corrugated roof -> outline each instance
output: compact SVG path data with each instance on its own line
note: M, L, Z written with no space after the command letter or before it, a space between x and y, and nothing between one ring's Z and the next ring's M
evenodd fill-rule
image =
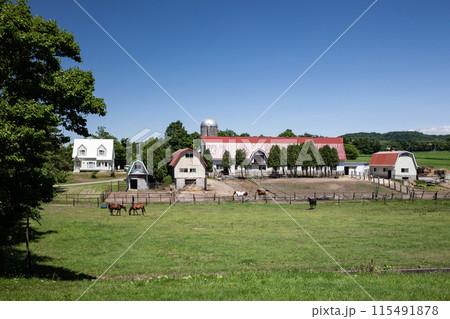
M386 152L378 152L373 154L371 160L369 164L371 166L395 166L397 160L399 155L406 151L390 151Z
M323 137L325 138L317 137L221 137L201 136L202 139L205 144L205 147L211 151L212 158L217 160L222 158L224 151L228 150L233 157L237 149L244 149L247 154L247 158L257 151L260 150L269 155L270 149L273 145L279 145L281 148L286 147L291 144L300 144L311 140L315 145L318 148L328 145L333 148L337 149L340 160L347 160L342 137Z
M169 166L174 167L182 155L183 154L189 151L191 151L196 154L197 154L206 167L207 167L207 165L203 158L199 153L194 150L189 148L184 148L186 149L181 149L173 153L172 154L172 159L170 163L169 162Z

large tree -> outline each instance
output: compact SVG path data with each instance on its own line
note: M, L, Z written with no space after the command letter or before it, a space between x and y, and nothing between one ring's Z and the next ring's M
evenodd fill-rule
M178 121L170 123L165 132L166 137L170 137L169 144L171 147L172 152L182 149L187 148L192 148L192 141L189 135L184 127L182 122L178 120Z
M52 163L51 158L67 140L55 127L61 126L84 136L88 136L85 115L90 114L106 115L106 106L103 99L94 97L94 79L91 71L82 71L77 67L61 68L62 59L81 62L80 49L72 34L58 27L55 21L32 15L26 1L0 0L0 246L2 251L13 243L13 236L25 223L25 235L27 250L26 267L30 271L31 257L29 249L29 227L30 219L39 220L39 211L42 203L50 201L54 195L53 185L57 179L58 171Z
M243 168L248 166L246 165L248 165L246 157L247 155L245 150L243 149L237 149L236 152L235 157L235 161L236 169L239 165L241 168L241 177L243 177Z
M267 163L267 166L273 168L276 173L278 172L278 168L279 168L281 164L280 163L281 151L279 146L277 145L273 145L270 150Z
M231 156L229 151L227 150L225 151L224 151L222 159L222 166L224 170L225 174L228 174L231 167Z
M353 145L349 144L344 144L345 151L347 158L347 159L352 160L356 160L359 156L359 152L357 148Z

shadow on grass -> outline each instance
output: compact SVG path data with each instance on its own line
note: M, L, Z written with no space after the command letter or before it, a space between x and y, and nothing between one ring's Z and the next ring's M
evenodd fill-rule
M94 279L96 278L86 274L73 272L69 269L62 267L58 267L47 265L51 262L52 258L35 254L31 250L31 273L27 272L25 267L26 253L25 249L19 249L14 247L21 244L24 242L24 231L22 227L18 227L17 231L12 234L8 247L0 247L0 277L5 278L23 277L34 278L43 278L53 280L60 280L69 281L89 279ZM46 235L56 233L56 231L48 231L42 232L30 227L30 241L35 243L39 241L39 239Z

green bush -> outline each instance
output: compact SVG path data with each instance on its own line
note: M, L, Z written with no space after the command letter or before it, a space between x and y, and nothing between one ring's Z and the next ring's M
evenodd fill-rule
M115 177L116 175L115 176L115 172L113 169L110 174L110 177Z
M165 184L172 184L173 182L173 180L171 176L169 175L168 175L164 177L163 182Z
M93 171L91 174L91 178L96 179L97 177L97 171Z

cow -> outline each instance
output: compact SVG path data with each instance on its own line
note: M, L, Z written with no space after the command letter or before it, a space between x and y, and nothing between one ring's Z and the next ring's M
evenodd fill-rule
M310 210L314 209L315 208L317 203L317 199L315 197L313 198L308 197L308 199L310 206Z
M111 216L113 216L113 210L116 210L117 212L116 216L117 215L121 215L121 211L123 208L126 213L126 207L124 205L111 203L107 205L110 212Z

